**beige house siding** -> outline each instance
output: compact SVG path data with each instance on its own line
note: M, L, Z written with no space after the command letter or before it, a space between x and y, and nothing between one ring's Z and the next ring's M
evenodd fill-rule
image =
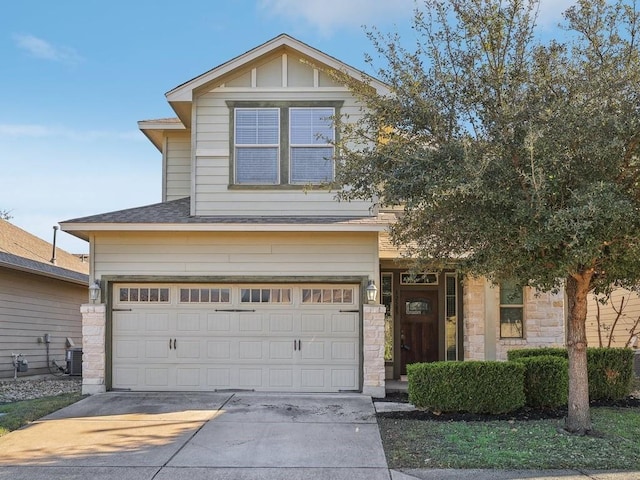
M621 347L630 346L634 348L640 348L640 328L636 328L635 338L631 338L630 332L640 316L640 295L621 288L612 292L610 300L605 304L599 303L593 294L589 298L586 327L587 331L587 339L589 347L599 347L601 338L603 347L608 346L611 337L611 347ZM621 314L612 332L612 327L618 316L616 310L619 311L624 298L624 303ZM600 317L600 337L598 333L598 308Z
M104 232L95 236L92 252L95 264L94 275L98 278L105 275L208 276L321 276L366 275L373 279L378 277L377 232L353 233L342 233L194 232L158 233L144 232L125 234L114 232Z
M172 133L166 137L165 141L163 187L163 201L169 201L189 196L191 193L191 136L189 132L180 132L178 133Z
M524 338L500 338L499 305L499 289L483 278L470 278L465 281L463 297L464 329L464 351L466 360L506 360L508 351L512 349L542 347L562 347L565 343L565 319L564 291L557 293L539 293L529 288L525 289L524 306Z
M29 372L17 374L22 376L48 373L45 343L38 343L38 337L43 337L45 333L50 333L50 360L55 360L63 366L65 361L66 337L71 338L77 347L82 347L82 338L80 305L87 302L87 290L84 286L0 267L0 344L0 378L12 378L14 374L11 358L11 352L24 354L29 364Z
M278 54L267 59L262 63L236 73L229 79L222 79L219 86L194 97L193 111L194 125L194 162L195 168L192 206L194 215L237 215L325 215L366 216L371 214L371 203L359 201L347 202L335 202L335 192L312 190L284 190L275 188L271 190L239 189L229 189L230 173L230 133L228 101L284 102L291 101L311 102L316 101L343 101L340 113L353 121L361 114L359 106L346 88L334 84L326 75L292 55Z

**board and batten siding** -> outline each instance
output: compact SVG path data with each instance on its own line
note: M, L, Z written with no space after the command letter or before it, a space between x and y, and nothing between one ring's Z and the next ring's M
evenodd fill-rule
M105 275L192 276L226 276L230 277L253 276L273 277L284 276L342 276L365 275L375 279L378 271L377 242L377 232L360 232L338 233L329 232L299 233L264 232L176 232L172 233L142 232L124 234L115 232L102 232L94 238L93 251L95 265L94 274L98 277Z
M46 347L44 343L38 343L38 338L49 332L51 341L49 359L65 366L66 338L71 338L77 347L82 347L82 320L79 306L88 301L87 287L37 275L0 267L0 378L12 378L14 374L11 353L23 353L28 362L29 370L25 373L18 373L18 376L24 376L49 373L46 362Z
M169 201L186 197L191 195L191 134L187 132L172 133L165 138L165 144L163 186L163 201Z
M588 300L586 328L588 346L593 347L601 346L598 331L598 307L600 312L602 346L607 347L611 335L611 347L624 347L629 339L631 330L640 316L640 295L625 289L619 288L612 292L611 297L605 304L599 303L594 295L590 295ZM621 302L624 297L624 307L615 327L612 333L612 328L617 316L616 310L620 310ZM640 339L635 339L635 348L640 348ZM640 337L640 328L636 328L636 337ZM634 346L632 341L630 346Z
M284 189L253 189L249 188L229 189L230 175L230 130L228 101L291 102L337 101L342 103L339 114L353 122L362 115L360 107L347 89L336 85L323 73L302 62L296 57L283 55L271 58L254 68L239 73L223 85L194 97L194 174L193 202L195 215L317 215L340 216L371 216L371 202L362 201L340 202L335 201L336 193L324 190Z

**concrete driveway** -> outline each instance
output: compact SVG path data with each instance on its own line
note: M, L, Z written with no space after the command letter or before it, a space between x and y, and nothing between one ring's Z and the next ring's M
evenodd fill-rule
M0 438L0 478L13 480L49 478L102 480L116 478L120 480L215 479L325 479L386 480L390 478L370 397L355 394L335 395L286 395L247 393L128 393L116 392L89 397L19 430Z

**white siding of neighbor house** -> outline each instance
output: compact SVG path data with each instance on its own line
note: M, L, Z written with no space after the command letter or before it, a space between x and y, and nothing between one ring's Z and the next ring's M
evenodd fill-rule
M371 215L371 203L362 201L340 202L335 201L335 192L312 190L282 190L276 186L273 190L229 189L230 173L230 141L229 108L225 101L344 101L339 113L355 120L361 114L359 106L346 88L334 84L328 76L291 54L285 56L278 54L235 74L220 85L194 98L194 142L196 150L194 157L195 170L192 206L192 213L196 215L306 215L361 216Z
M189 132L172 133L165 138L164 167L163 189L164 197L163 201L170 201L189 196L191 192L191 136Z
M640 295L620 288L612 292L611 297L606 304L599 303L593 295L589 296L588 305L586 327L588 345L592 347L607 346L611 337L611 347L624 347L629 341L629 346L640 349L640 328L636 328L636 338L630 340L630 333L640 316ZM621 303L624 297L624 304L621 314L615 326L613 325L618 315L616 310L620 311ZM598 308L600 319L600 337L598 333Z
M279 276L332 276L365 275L375 279L378 271L377 232L351 233L204 232L177 232L173 233L147 232L125 233L117 232L104 232L96 235L92 247L95 264L94 275L98 278L104 275L204 276L266 276L275 278Z
M71 338L77 347L82 347L82 335L80 305L88 300L87 286L84 286L0 267L0 378L13 378L14 372L10 353L24 353L30 367L27 373L18 373L18 377L48 373L46 361L46 349L44 343L38 343L37 339L46 333L50 333L50 360L55 360L61 365L65 364L66 337Z

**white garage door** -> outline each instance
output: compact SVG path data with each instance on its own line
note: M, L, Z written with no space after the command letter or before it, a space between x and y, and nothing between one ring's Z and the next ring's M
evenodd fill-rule
M264 391L336 392L359 390L359 324L360 294L358 285L231 285L177 284L173 285L117 284L114 288L113 314L112 387L116 389L147 390L203 390L246 389Z

